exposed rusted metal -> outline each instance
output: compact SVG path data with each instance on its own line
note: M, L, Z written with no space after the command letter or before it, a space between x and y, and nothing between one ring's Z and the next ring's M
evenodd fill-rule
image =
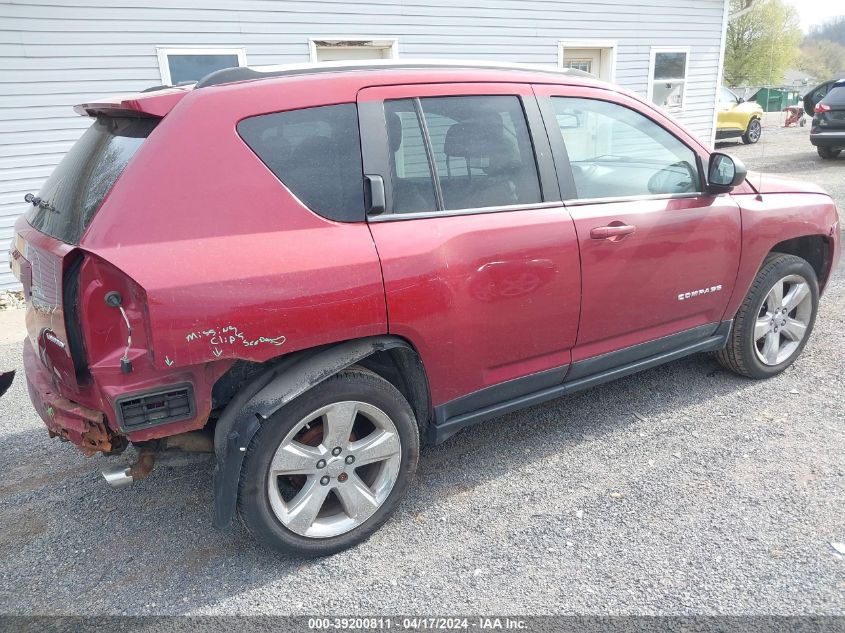
M99 451L106 453L117 452L124 447L124 443L119 440L107 426L102 412L93 410L73 402L67 399L59 397L43 403L46 416L45 420L51 436L66 439L77 445L83 454L90 456Z
M129 473L133 481L136 481L147 478L154 467L156 454L153 450L143 449L139 452L137 461L129 467Z
M213 434L201 431L193 431L167 437L163 439L164 449L178 449L186 452L199 453L210 453L214 452Z

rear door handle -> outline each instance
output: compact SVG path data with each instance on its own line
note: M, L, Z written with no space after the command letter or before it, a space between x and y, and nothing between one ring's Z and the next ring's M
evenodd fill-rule
M632 225L618 224L612 224L607 226L593 228L590 232L591 239L602 240L600 239L616 242L620 241L631 235L636 231L636 227Z
M381 175L365 175L365 206L367 215L377 215L383 213L386 209L386 200L384 180Z

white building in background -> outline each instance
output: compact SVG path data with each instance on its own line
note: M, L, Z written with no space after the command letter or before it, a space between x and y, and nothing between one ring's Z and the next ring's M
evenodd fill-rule
M728 7L726 0L601 0L370 0L362 1L308 0L84 0L23 0L0 3L0 217L0 252L7 252L15 218L25 210L24 194L35 192L90 121L73 113L72 105L106 95L131 92L157 85L193 81L214 70L229 66L381 58L458 58L546 64L578 68L625 87L659 103L708 143L712 138ZM0 288L17 288L4 254L0 259Z

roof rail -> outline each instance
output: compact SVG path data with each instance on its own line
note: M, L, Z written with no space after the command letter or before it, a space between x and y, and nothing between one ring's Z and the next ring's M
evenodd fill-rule
M146 93L153 92L170 89L178 87L182 87L196 83L193 81L184 81L173 85L169 85L163 84L149 87L140 91L140 93Z
M348 62L324 62L257 67L235 67L215 71L203 77L196 83L195 89L238 82L276 77L350 71L363 71L380 69L395 70L436 69L464 69L507 70L583 77L597 79L594 75L576 69L562 68L552 66L528 65L504 62L464 60L376 60Z

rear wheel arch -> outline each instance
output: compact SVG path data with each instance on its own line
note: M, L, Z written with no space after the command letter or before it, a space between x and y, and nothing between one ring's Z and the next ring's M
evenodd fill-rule
M422 436L431 418L431 405L426 375L419 356L413 346L403 338L386 335L346 341L313 349L299 351L263 364L258 371L253 370L225 407L216 424L215 433L215 450L217 461L214 478L215 504L214 525L222 528L230 523L234 515L239 478L246 448L260 427L273 413L337 373L354 365L362 366L390 382L407 399L415 415Z
M407 340L405 345L377 351L363 359L357 364L373 372L386 380L399 390L411 406L416 418L421 438L427 438L427 430L433 417L433 411L429 386L427 375L419 353Z

